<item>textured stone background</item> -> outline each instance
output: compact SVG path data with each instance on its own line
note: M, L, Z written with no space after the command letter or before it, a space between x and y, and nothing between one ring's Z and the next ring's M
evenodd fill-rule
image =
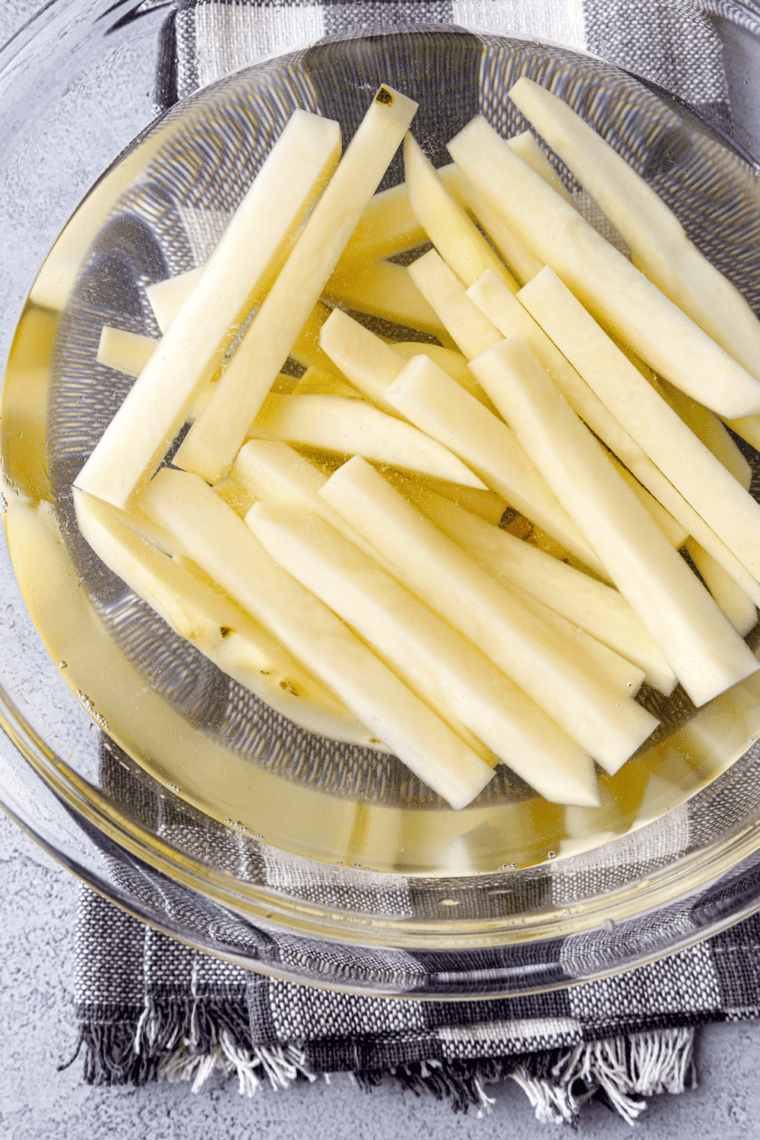
M277 1093L266 1089L250 1100L239 1096L235 1085L213 1081L195 1097L186 1085L166 1085L137 1089L96 1089L83 1085L79 1062L59 1074L56 1067L71 1055L76 1038L73 1010L73 932L77 882L4 817L0 816L0 1127L1 1140L178 1140L255 1136L261 1140L285 1140L309 1134L323 1140L358 1140L404 1135L440 1140L453 1134L465 1140L511 1140L544 1133L520 1089L510 1084L497 1092L492 1114L481 1121L474 1115L454 1117L448 1107L386 1086L364 1095L345 1076ZM698 1053L701 1087L681 1097L657 1097L641 1120L642 1133L663 1140L720 1136L729 1139L757 1136L760 1113L760 1024L709 1027L701 1033ZM760 85L760 48L745 35L727 26L724 31L736 113L743 124L741 138L760 155L760 114L757 96ZM582 1136L609 1140L630 1135L629 1126L597 1105L584 1114ZM38 0L0 0L0 42L5 40L38 5Z

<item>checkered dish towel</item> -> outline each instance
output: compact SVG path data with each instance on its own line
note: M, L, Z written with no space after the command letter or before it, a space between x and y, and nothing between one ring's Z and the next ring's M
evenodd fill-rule
M760 918L753 918L669 958L615 977L528 996L452 1003L350 995L248 972L170 940L85 888L78 922L78 1010L87 1082L140 1084L158 1078L193 1080L199 1087L215 1068L238 1076L241 1091L251 1094L261 1086L286 1087L295 1080L349 1070L365 1088L391 1078L412 1089L450 1098L454 1109L488 1108L488 1085L510 1077L524 1088L540 1120L573 1123L585 1099L600 1097L632 1122L654 1092L679 1092L694 1083L692 1048L695 1027L708 1021L756 1017L760 1012ZM640 74L680 96L716 122L727 122L728 106L719 43L708 13L720 14L760 34L760 7L732 0L494 0L433 0L426 2L312 0L178 0L163 29L159 100L166 107L203 85L258 58L344 30L379 23L450 23L537 36L596 54ZM582 977L559 941L544 946L532 967L551 979ZM410 994L426 976L445 977L445 954L410 954L405 982ZM296 953L286 938L262 936L261 962L292 968ZM165 0L122 1L110 10L120 25L166 4ZM695 930L721 905L712 895L678 917ZM110 742L103 740L104 770L123 780L126 769ZM146 824L157 825L151 813L165 811L141 786L138 791ZM132 888L137 899L156 888L136 871Z

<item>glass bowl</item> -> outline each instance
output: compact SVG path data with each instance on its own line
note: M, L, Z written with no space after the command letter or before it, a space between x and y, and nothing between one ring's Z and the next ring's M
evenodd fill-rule
M525 128L505 94L518 75L528 74L559 91L653 182L709 256L760 305L760 201L755 170L740 147L681 102L605 62L532 40L441 26L378 27L317 42L212 82L158 118L153 102L164 12L154 8L130 19L100 3L58 2L37 15L0 54L0 161L8 241L1 336L8 359L2 402L3 510L8 549L3 551L0 796L7 811L57 858L110 899L178 939L257 971L367 993L456 998L523 993L613 974L697 941L758 909L760 681L750 680L697 712L679 695L667 702L648 695L664 726L618 778L603 781L606 808L573 816L537 798L505 770L469 809L453 813L387 753L324 740L263 705L179 640L94 558L76 529L70 483L129 387L125 377L92 361L103 322L154 334L144 287L201 262L289 114L299 105L339 119L347 140L374 90L385 81L421 102L414 131L438 166L447 161L446 140L480 111L506 136ZM384 186L402 177L395 159Z

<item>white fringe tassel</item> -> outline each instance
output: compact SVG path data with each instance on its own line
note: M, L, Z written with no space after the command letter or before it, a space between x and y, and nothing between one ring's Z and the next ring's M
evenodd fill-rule
M216 1070L226 1077L237 1074L239 1093L251 1097L267 1082L274 1090L289 1088L300 1075L313 1082L318 1077L306 1067L304 1052L292 1045L270 1049L261 1047L251 1050L241 1049L226 1032L222 1031L218 1042L211 1051L196 1052L192 1038L187 1038L160 1064L158 1078L169 1082L192 1081L192 1092L198 1093Z
M601 1090L619 1115L632 1126L646 1107L646 1097L667 1092L676 1094L696 1085L692 1058L694 1035L690 1027L646 1033L577 1045L561 1059L547 1078L536 1078L520 1065L510 1076L528 1096L538 1122L556 1124L576 1124L584 1102ZM305 1053L294 1045L248 1050L240 1048L224 1030L212 1050L200 1051L195 1033L185 1037L161 1063L157 1077L170 1082L190 1081L196 1094L217 1070L225 1077L237 1074L240 1095L252 1096L266 1083L275 1090L289 1088L299 1076L314 1082L318 1076L307 1068ZM478 1117L490 1113L493 1102L479 1082L475 1082L479 1096ZM152 1027L149 1018L141 1024L142 1037L150 1039ZM582 1082L583 1092L573 1092L574 1083Z
M679 1093L696 1085L693 1063L694 1032L689 1027L640 1034L578 1045L559 1062L548 1079L532 1077L522 1065L511 1075L528 1097L540 1123L576 1124L583 1103L601 1089L621 1117L632 1125L647 1106L646 1097L666 1092ZM573 1084L582 1081L586 1091L579 1095L573 1093Z

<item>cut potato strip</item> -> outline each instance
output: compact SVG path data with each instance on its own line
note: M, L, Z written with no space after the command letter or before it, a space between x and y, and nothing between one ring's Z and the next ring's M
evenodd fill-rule
M679 416L637 370L554 273L546 269L521 290L521 299L619 422L624 426L663 474L684 497L756 580L760 580L760 506L701 442Z
M760 380L760 323L741 293L699 250L668 206L633 168L562 100L524 76L510 90L510 97L559 157L565 162L628 244L640 269L708 334L756 378Z
M574 200L572 195L549 160L544 153L535 136L527 130L507 140L511 148L562 197L572 205Z
M146 287L146 294L160 331L163 335L168 331L169 327L197 283L203 270L204 266L198 266L179 274L154 283Z
M253 495L249 510L257 501L286 507L291 510L317 515L380 566L392 578L397 577L394 566L319 495L327 479L316 467L285 444L267 441L255 440L247 443L241 450L232 469L231 477ZM455 718L446 706L437 706L428 698L435 711L476 753L494 767L499 759L464 725Z
M551 266L579 298L621 340L625 342L658 373L719 414L733 418L760 412L760 383L751 376L590 225L504 142L482 116L476 117L449 144L450 153L467 178L503 212L505 218L546 264Z
M445 180L450 191L463 205L483 229L518 281L524 283L529 281L545 264L514 231L491 201L469 182L458 168L452 164L452 175Z
M452 339L468 361L503 338L500 332L467 295L463 283L435 250L431 250L410 265L409 272L422 293L436 312Z
M406 682L436 704L447 707L505 762L549 800L597 803L596 780L590 758L471 644L371 560L317 516L260 503L251 509L246 520L277 562L294 575L346 621Z
M350 267L407 252L429 241L429 236L412 211L406 183L400 183L373 196L340 257L337 268L348 271ZM454 164L450 163L435 171L446 188L480 221L478 209L469 200L472 194L479 201L479 196L472 190ZM551 173L553 186L557 176L528 132L507 141L546 177ZM536 271L543 266L519 239L506 235L508 247L517 250L517 258L529 258L536 262Z
M669 513L683 530L696 539L756 603L760 605L760 586L754 577L709 526L682 494L671 483L598 397L592 388L576 373L582 383L572 388L563 388L564 394L579 415L598 436L625 465L629 471ZM518 300L530 310L532 298L552 272L547 268L532 283L518 294ZM548 368L557 383L566 380L566 374ZM484 278L475 289L487 285L490 293L493 283Z
M407 190L412 211L440 255L465 285L469 286L487 270L493 271L513 292L517 290L518 284L457 200L452 196L412 135L407 133L404 142L404 162Z
M398 409L385 399L385 391L394 381L403 367L406 359L396 350L395 345L386 342L340 309L335 308L322 327L320 333L320 347L333 363L370 401L389 414L398 416Z
M244 516L257 499L317 513L373 558L381 562L384 569L393 576L393 567L321 497L319 493L328 477L311 462L284 442L257 439L248 441L241 449L230 472L230 480L246 492L240 503L250 498L245 510L236 512Z
M674 550L615 469L603 448L580 420L522 339L516 336L483 354L471 367L503 414L508 414L514 430L567 510L571 512L608 570L609 575L655 641L692 701L699 706L756 670L760 665L679 554Z
M417 106L413 101L385 86L381 86L329 183L309 217L295 247L269 291L220 380L215 394L187 435L175 459L178 466L193 470L214 483L226 472L281 367L289 355L305 321L313 309L349 237L406 132Z
M686 396L680 390L661 381L657 386L658 390L702 443L708 448L739 483L748 491L752 481L752 468L720 419L709 409Z
M332 311L330 307L318 301L302 326L291 349L290 355L302 368L315 367L327 372L336 371L330 359L322 350L319 343L321 330Z
M377 739L397 754L412 771L456 808L464 807L489 783L494 770L478 756L362 643L339 618L272 560L242 520L198 476L162 468L143 493L142 506L155 522L169 531L192 559L247 611L285 645L314 675L332 690Z
M758 609L752 600L715 560L692 537L686 541L686 549L688 553L714 599L741 637L745 637L756 625L758 617Z
M538 548L479 518L434 494L409 484L405 491L406 496L437 526L491 574L530 594L641 668L648 683L668 695L672 692L677 679L649 634L618 591L562 562Z
M457 505L469 514L473 514L494 526L498 526L508 508L504 499L491 490L482 491L443 481L409 476L383 467L383 474L393 485L399 487L409 498L413 490L418 490L424 495L429 494Z
M336 268L322 290L323 299L332 304L438 337L446 336L445 330L435 312L426 300L404 266L381 260L360 265L352 264L347 269Z
M271 395L266 398L248 433L249 437L279 440L348 455L358 454L385 464L482 489L486 485L454 453L413 425L385 413L366 402L340 396L320 395Z
M654 501L645 503L675 546L680 546L689 532L686 519L691 519L694 513L629 433L567 359L530 312L530 292L520 291L515 298L494 275L487 273L466 292L473 299L504 336L521 335L582 419L639 481L633 488L639 496L648 493ZM552 270L544 269L545 276ZM674 507L681 510L677 516Z
M152 475L186 418L202 386L212 377L257 291L270 282L294 240L306 212L322 188L340 153L340 132L336 123L306 112L296 111L268 156L196 284L76 480L77 486L122 508L134 492ZM201 423L214 401L213 397L196 423ZM240 248L246 249L246 257L240 258ZM279 369L279 365L270 379L270 387Z
M425 517L366 462L357 456L342 466L324 485L319 494L392 563L401 582L484 653L604 768L613 774L649 736L659 722L636 703L621 698L620 692L594 671L589 661L576 655L576 644L561 638L516 599L506 586L500 584Z
M290 394L297 395L335 395L355 399L364 399L363 394L353 385L346 380L336 375L311 366L306 371L302 377L294 383Z
M442 346L427 345L419 342L406 342L402 345L384 340L339 309L335 309L322 328L320 335L320 344L335 366L370 400L384 411L395 416L399 415L398 409L385 398L385 391L396 378L411 356L423 354L428 356L466 388L481 402L494 409L467 367L461 354Z
M466 291L468 295L505 338L517 335L522 337L580 416L626 465L644 458L644 453L570 362L532 313L527 300L533 293L521 289L515 297L493 274L487 273ZM552 270L544 269L542 274L547 275Z
M143 335L105 325L102 329L96 358L98 363L129 375L135 377L142 371L159 342L156 338Z
M456 454L490 487L593 569L604 572L597 556L591 549L507 425L492 414L428 358L422 356L411 359L387 391L386 396L408 420Z
M599 677L605 678L608 686L616 690L623 699L635 697L645 679L645 672L587 632L532 595L511 584L510 592L528 609L559 636L561 644L567 641L573 644L578 657L588 662Z
M193 563L165 555L134 526L137 519L75 489L75 504L80 531L100 559L160 615L177 634L191 642L221 669L248 688L280 714L296 721L309 731L370 746L369 734L366 729L321 682L305 671L283 645L200 572L193 572Z
M618 459L615 455L610 453L616 468L650 514L672 546L679 550L683 545L688 537L688 533L683 525L679 523Z
M416 355L426 355L441 368L492 411L496 411L488 398L468 368L466 359L459 351L440 345L426 344L418 342L393 342L393 348L407 360Z
M341 271L349 271L351 266L362 265L408 251L428 240L424 230L412 211L405 182L376 193L367 205L336 266Z
M228 478L217 485L216 490L234 504L247 503L242 511L236 506L237 513L244 515L257 498L318 512L360 547L377 558L389 573L394 574L392 566L336 513L318 493L328 477L313 463L284 442L264 440L249 440L239 452ZM384 468L387 478L407 486L416 486L460 504L466 509L497 524L506 504L494 493L439 480L425 479ZM225 489L228 482L239 491Z

